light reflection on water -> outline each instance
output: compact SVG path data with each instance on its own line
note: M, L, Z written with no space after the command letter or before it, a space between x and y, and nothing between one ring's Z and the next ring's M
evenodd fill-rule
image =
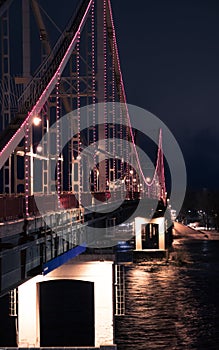
M126 268L126 316L117 318L116 323L116 342L118 345L118 350L155 350L164 349L175 350L195 349L200 350L219 349L219 242L215 241L203 241L183 242L182 241L175 244L176 253L180 256L180 260L184 264L171 263L167 265L133 265Z

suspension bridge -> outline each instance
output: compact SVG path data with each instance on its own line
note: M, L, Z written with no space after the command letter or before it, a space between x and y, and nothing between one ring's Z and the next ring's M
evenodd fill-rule
M157 130L157 154L153 172L144 169L136 141L138 132L132 124L124 86L110 0L88 0L78 1L77 8L69 9L73 14L56 43L52 45L47 27L45 12L38 0L22 0L22 49L22 72L14 76L11 58L15 53L11 49L10 19L14 1L2 0L0 4L1 28L1 66L0 97L1 101L0 142L1 193L0 198L0 294L10 291L13 302L16 298L16 287L33 277L39 279L39 274L55 273L57 266L66 271L63 264L85 252L103 250L109 253L109 248L114 247L125 238L122 224L134 211L139 202L144 202L144 216L149 216L152 208L159 202L161 217L166 205L166 191L162 139L162 130ZM34 73L31 68L31 51L36 50L31 40L30 23L30 12L32 12L38 32L40 52L40 63ZM24 338L23 322L20 318L19 346L53 346L52 342L48 344L41 328L41 342L36 329L27 342ZM105 344L99 333L95 329L95 343L92 337L88 344L79 341L80 345L95 345ZM117 295L122 295L121 269L117 265L116 276L118 281ZM117 312L122 312L124 302L117 302ZM95 228L94 232L87 233L87 227ZM74 278L79 280L74 266ZM24 302L20 296L21 309ZM131 224L125 226L126 232ZM128 238L133 238L133 231ZM112 277L108 271L110 282ZM81 279L85 279L82 272Z

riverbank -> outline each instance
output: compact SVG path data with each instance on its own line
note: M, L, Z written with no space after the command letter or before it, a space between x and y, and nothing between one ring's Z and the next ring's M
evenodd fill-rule
M199 230L194 229L190 227L189 227L177 222L174 222L173 237L174 239L178 239L183 238L181 239L207 240L214 240L219 241L219 232L215 231L203 230L205 231Z

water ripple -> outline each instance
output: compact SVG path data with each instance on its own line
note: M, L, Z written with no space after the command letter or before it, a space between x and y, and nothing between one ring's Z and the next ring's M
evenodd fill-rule
M140 265L133 265L126 268L126 316L116 318L116 342L118 345L118 350L150 350L157 349L180 350L195 349L200 350L219 349L219 242L208 241L204 243L199 241L176 244L176 252L180 254L187 263L181 267L176 264L162 265L152 268L148 266Z

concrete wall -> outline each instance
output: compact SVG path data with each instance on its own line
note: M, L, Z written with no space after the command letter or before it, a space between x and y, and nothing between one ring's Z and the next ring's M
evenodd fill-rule
M19 312L18 319L19 328L18 347L40 347L39 316L39 306L38 283L40 282L57 279L68 279L93 282L94 286L95 321L95 347L108 346L114 343L113 304L113 261L74 262L73 260L45 276L37 276L23 284L18 289Z

